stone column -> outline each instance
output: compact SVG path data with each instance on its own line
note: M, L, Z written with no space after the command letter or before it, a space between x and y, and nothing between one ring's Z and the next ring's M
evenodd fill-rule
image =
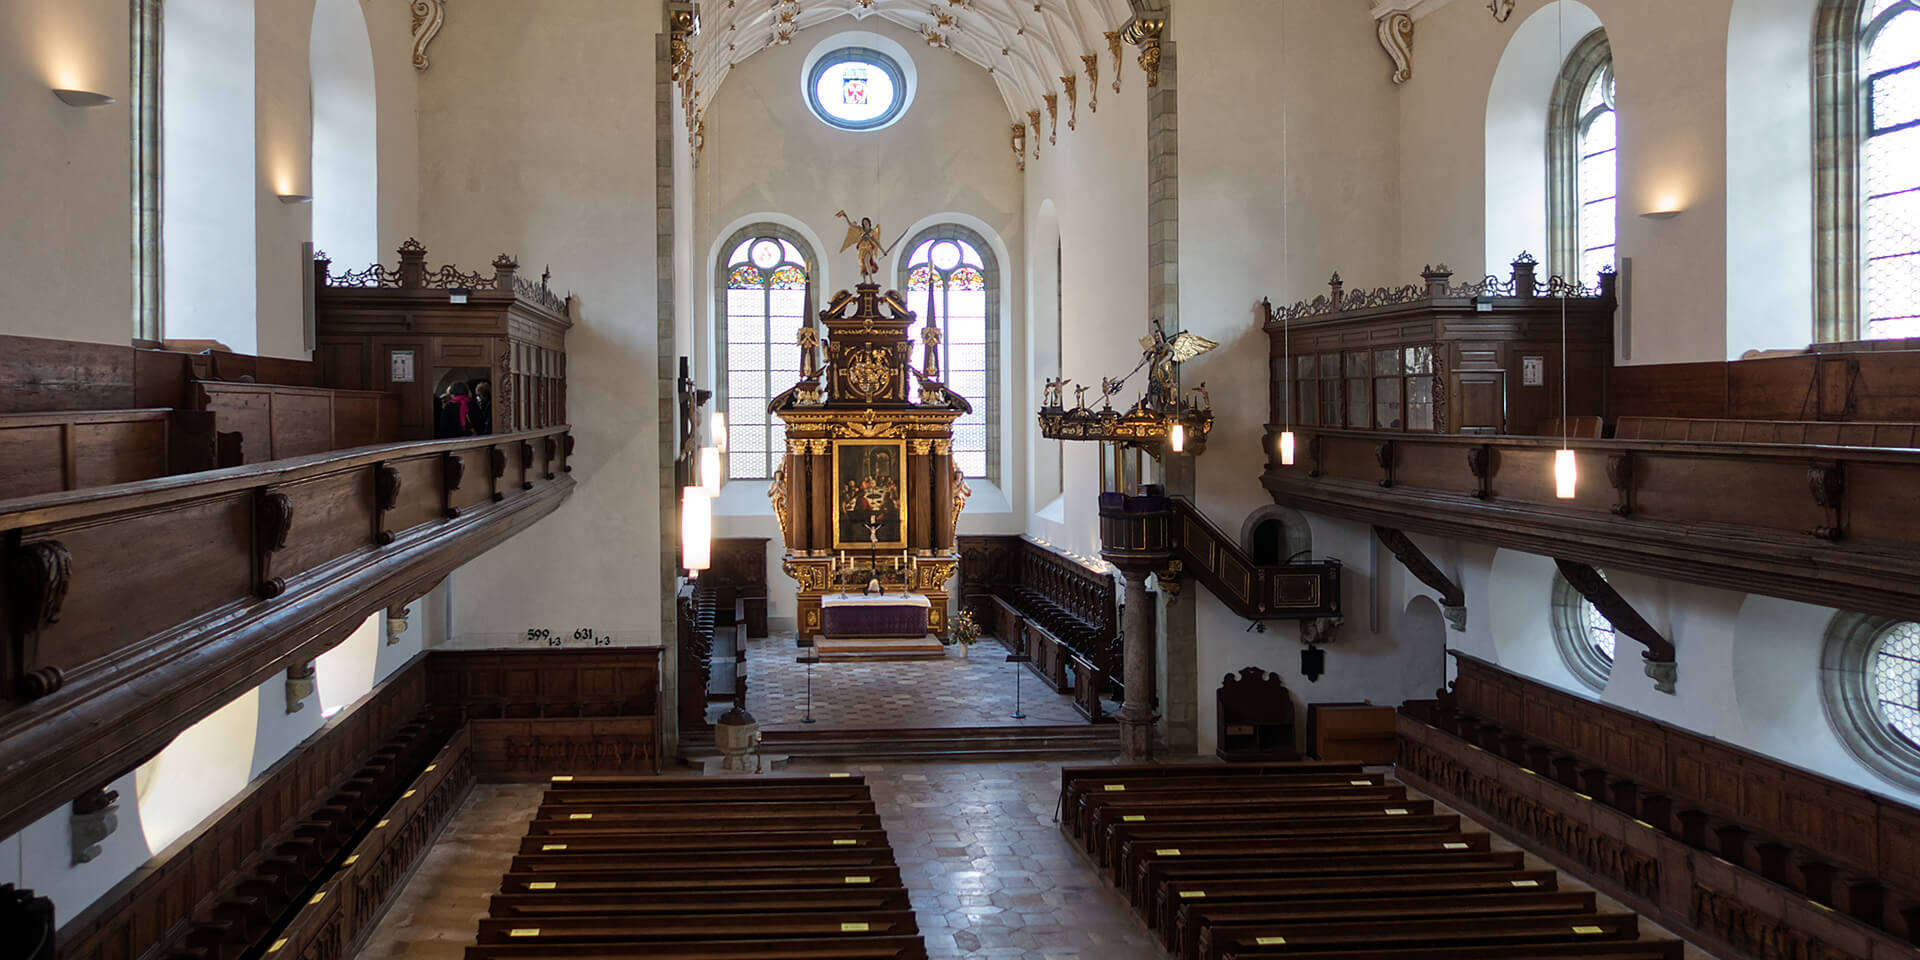
M1121 569L1124 584L1123 665L1125 701L1117 719L1121 733L1121 762L1151 762L1153 758L1153 726L1154 667L1152 604L1145 584L1149 570L1127 567Z

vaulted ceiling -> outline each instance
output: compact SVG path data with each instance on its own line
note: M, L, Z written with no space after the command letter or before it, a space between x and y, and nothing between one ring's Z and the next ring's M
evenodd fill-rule
M1042 109L1044 95L1063 91L1062 77L1087 75L1084 57L1096 54L1101 80L1111 82L1115 69L1113 45L1107 34L1121 29L1134 15L1128 0L702 0L698 5L699 29L693 40L693 114L705 109L733 66L771 46L790 43L801 31L844 16L861 21L874 16L918 33L929 47L949 50L989 70L1014 121L1024 121L1029 111Z

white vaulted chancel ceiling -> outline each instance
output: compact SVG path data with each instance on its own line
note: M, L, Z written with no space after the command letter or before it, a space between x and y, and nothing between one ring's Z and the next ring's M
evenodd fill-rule
M1014 121L1025 120L1028 112L1041 108L1044 95L1062 91L1062 76L1086 77L1083 56L1098 55L1101 83L1111 83L1116 72L1112 45L1106 34L1120 30L1133 16L1127 0L704 0L697 5L698 31L693 40L694 111L705 109L733 66L767 47L790 43L800 32L846 16L858 22L875 16L920 34L929 50L961 56L990 71ZM1124 51L1123 64L1132 59L1132 51Z

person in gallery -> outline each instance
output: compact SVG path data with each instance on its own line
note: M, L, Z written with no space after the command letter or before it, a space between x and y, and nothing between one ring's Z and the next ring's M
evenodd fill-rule
M490 382L485 379L476 379L470 382L470 389L473 400L474 411L473 420L473 433L480 435L490 434L493 432Z
M476 404L468 383L456 381L448 386L441 396L436 399L436 421L435 436L437 440L473 435L476 415Z

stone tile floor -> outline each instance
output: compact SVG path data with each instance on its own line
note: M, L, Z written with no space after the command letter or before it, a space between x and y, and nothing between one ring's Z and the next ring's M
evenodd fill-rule
M1005 662L1006 650L989 637L974 644L966 660L951 646L946 660L821 663L812 667L812 714L816 723L803 725L807 702L807 668L794 660L801 653L791 636L748 641L748 708L764 730L878 729L1082 724L1087 722L1074 708L1071 697L1053 693L1024 665ZM1020 677L1020 706L1027 719L1013 720L1016 671ZM728 705L712 703L709 713L716 718Z
M900 865L930 957L993 960L1162 960L1165 956L1145 926L1052 819L1059 785L1058 762L855 763L795 762L789 771L814 773L850 770L865 775ZM363 960L459 960L470 943L545 787L541 784L481 784L457 814L358 955ZM1643 936L1670 936L1643 917ZM1710 955L1689 946L1687 960L1711 960ZM1563 874L1562 889L1587 889ZM1624 909L1602 895L1602 909ZM1515 849L1496 834L1496 849ZM1530 854L1529 867L1549 866Z

